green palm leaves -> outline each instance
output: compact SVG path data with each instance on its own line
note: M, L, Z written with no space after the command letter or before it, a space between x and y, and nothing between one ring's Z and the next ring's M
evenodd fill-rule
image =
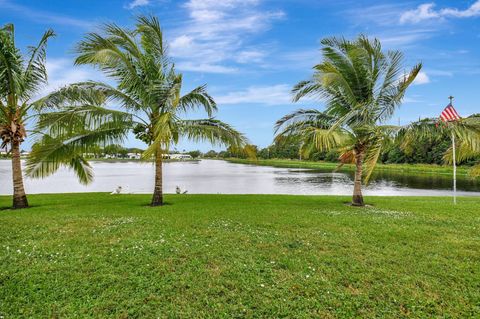
M448 137L455 136L456 144L456 161L460 163L467 160L477 158L480 154L480 115L474 115L455 121L446 123L440 122L440 119L425 119L410 124L403 128L398 136L401 141L402 148L407 152L411 150L411 146L420 138L435 141L437 141L446 136ZM451 146L444 155L444 162L451 165L453 161L453 150ZM474 165L469 173L473 176L480 176L480 164Z
M0 28L0 129L3 148L15 141L21 143L26 136L25 123L27 112L31 109L33 104L30 100L34 95L38 93L39 88L47 82L46 61L46 50L48 39L54 36L53 31L49 30L45 32L38 44L29 48L28 59L24 59L19 49L15 46L14 29L13 25L10 24Z
M407 73L403 72L403 54L398 51L383 51L380 43L377 39L371 40L364 36L352 41L341 38L329 38L322 40L323 61L314 67L314 73L311 79L299 83L293 88L294 102L306 97L322 100L325 104L325 111L309 110L299 110L279 120L276 126L277 140L298 139L302 145L302 151L307 155L313 150L321 150L338 149L342 151L341 161L346 162L356 162L360 178L365 172L365 183L369 179L382 150L398 132L398 128L384 124L400 105L407 89L413 82L422 67L419 63ZM357 188L358 178L356 178L356 189L358 204L363 205L361 190ZM367 168L364 173L362 164L366 164Z
M102 33L90 33L77 45L76 50L78 55L75 61L76 65L87 64L96 67L115 83L115 85L91 81L74 84L51 94L37 103L36 107L44 112L37 124L37 130L41 136L28 164L28 173L33 176L43 177L53 173L61 164L71 166L83 183L91 182L90 166L83 159L83 155L93 146L121 143L131 131L148 145L143 158L156 158L156 165L161 165L161 154L168 152L169 148L183 139L223 144L229 146L239 147L246 144L246 138L230 126L211 117L218 110L214 100L207 92L205 85L196 88L182 96L182 75L176 72L173 64L168 58L162 32L157 18L140 16L133 30L128 30L113 24L104 24ZM198 120L184 119L185 114L199 109L205 111L207 118Z
M23 179L20 160L20 146L28 134L25 126L29 116L34 116L34 114L28 114L34 104L30 101L38 92L41 86L45 84L47 80L46 63L46 50L48 39L54 36L53 31L49 30L45 32L38 44L28 48L28 54L24 57L16 46L14 29L13 25L10 24L0 28L0 146L2 148L9 148L12 154L13 182L13 207L18 208L29 207L23 185Z

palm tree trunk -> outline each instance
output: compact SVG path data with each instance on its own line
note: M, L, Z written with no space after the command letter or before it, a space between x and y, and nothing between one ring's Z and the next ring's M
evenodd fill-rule
M354 189L352 201L352 205L355 206L364 206L364 202L362 192L362 180L363 166L364 152L360 150L356 152L355 157L355 162L356 166L354 182Z
M13 208L16 209L24 208L28 207L28 203L24 188L21 164L20 153L20 142L12 142L12 166L13 188Z
M156 153L155 160L155 182L154 191L151 203L151 206L159 206L163 205L163 186L162 165L162 154L160 150L159 149Z

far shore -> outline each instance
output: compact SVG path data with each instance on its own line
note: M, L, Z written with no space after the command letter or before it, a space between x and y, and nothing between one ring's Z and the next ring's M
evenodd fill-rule
M255 160L249 159L227 158L226 160L232 163L245 164L286 168L299 168L306 169L329 170L334 171L339 164L330 162L301 160L281 159L259 159ZM447 166L431 164L377 164L375 170L391 171L396 173L423 174L453 175L453 169L451 166ZM468 177L470 167L466 166L459 166L457 169L457 176L462 177ZM337 171L349 172L353 172L356 167L352 164L346 164Z

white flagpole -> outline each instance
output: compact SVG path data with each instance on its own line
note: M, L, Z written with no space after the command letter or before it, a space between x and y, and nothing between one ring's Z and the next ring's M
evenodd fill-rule
M453 131L452 134L452 141L453 159L453 200L455 205L457 203L456 194L456 159L455 140L455 136Z
M457 189L456 184L456 154L455 135L453 129L452 132L452 141L453 169L453 201L456 206L457 201L456 194ZM450 105L453 106L453 101L454 97L453 96L449 96L450 101Z

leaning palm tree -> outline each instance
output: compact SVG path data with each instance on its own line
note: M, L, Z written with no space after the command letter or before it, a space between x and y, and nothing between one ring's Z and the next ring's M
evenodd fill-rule
M217 109L215 102L207 92L205 85L196 88L182 96L182 75L175 72L174 66L167 57L166 48L159 22L155 17L139 16L134 30L123 29L114 24L105 24L102 34L90 33L76 48L78 55L75 61L77 65L91 65L98 68L108 77L115 82L114 86L104 83L91 81L73 84L51 94L38 103L37 107L44 111L37 124L37 130L42 132L42 136L32 150L31 158L27 166L28 175L42 177L51 174L62 165L71 165L82 182L87 183L93 178L90 165L84 160L83 155L94 145L104 146L122 142L130 132L148 145L142 157L146 159L154 159L155 167L155 179L153 196L151 206L163 205L162 176L162 155L182 139L197 141L207 141L241 148L246 142L245 137L230 126L212 117ZM201 107L209 117L205 119L194 120L182 118L187 113Z
M467 160L479 158L480 154L480 115L476 114L470 116L446 123L437 118L429 118L420 120L412 123L402 128L398 135L399 143L403 149L408 153L412 150L412 145L419 139L426 139L435 142L447 138L453 137L455 141L455 161L461 163ZM443 157L445 164L453 164L453 145L448 148ZM480 163L472 166L470 170L470 176L480 176Z
M34 104L31 100L37 95L41 86L47 82L46 61L46 48L48 39L54 35L53 31L49 30L45 32L37 46L29 48L28 56L24 57L15 44L14 25L8 24L0 29L0 136L1 142L0 149L9 148L12 158L13 196L13 208L25 208L29 206L24 188L20 155L20 148L27 135L25 124L29 116L29 112Z
M359 36L354 42L341 38L329 38L322 40L323 61L314 67L314 73L311 79L298 83L293 90L295 103L305 97L317 98L325 102L326 108L324 112L316 110L297 110L276 122L276 140L281 141L295 140L301 143L301 151L306 157L313 150L323 150L338 149L341 153L341 163L354 163L356 167L352 205L363 206L364 202L362 194L362 175L366 175L364 181L368 181L382 151L399 129L394 126L386 124L401 103L407 89L421 69L421 64L417 64L406 75L403 71L403 54L398 51L383 51L379 40L370 40L364 36ZM366 164L366 170L362 167Z

